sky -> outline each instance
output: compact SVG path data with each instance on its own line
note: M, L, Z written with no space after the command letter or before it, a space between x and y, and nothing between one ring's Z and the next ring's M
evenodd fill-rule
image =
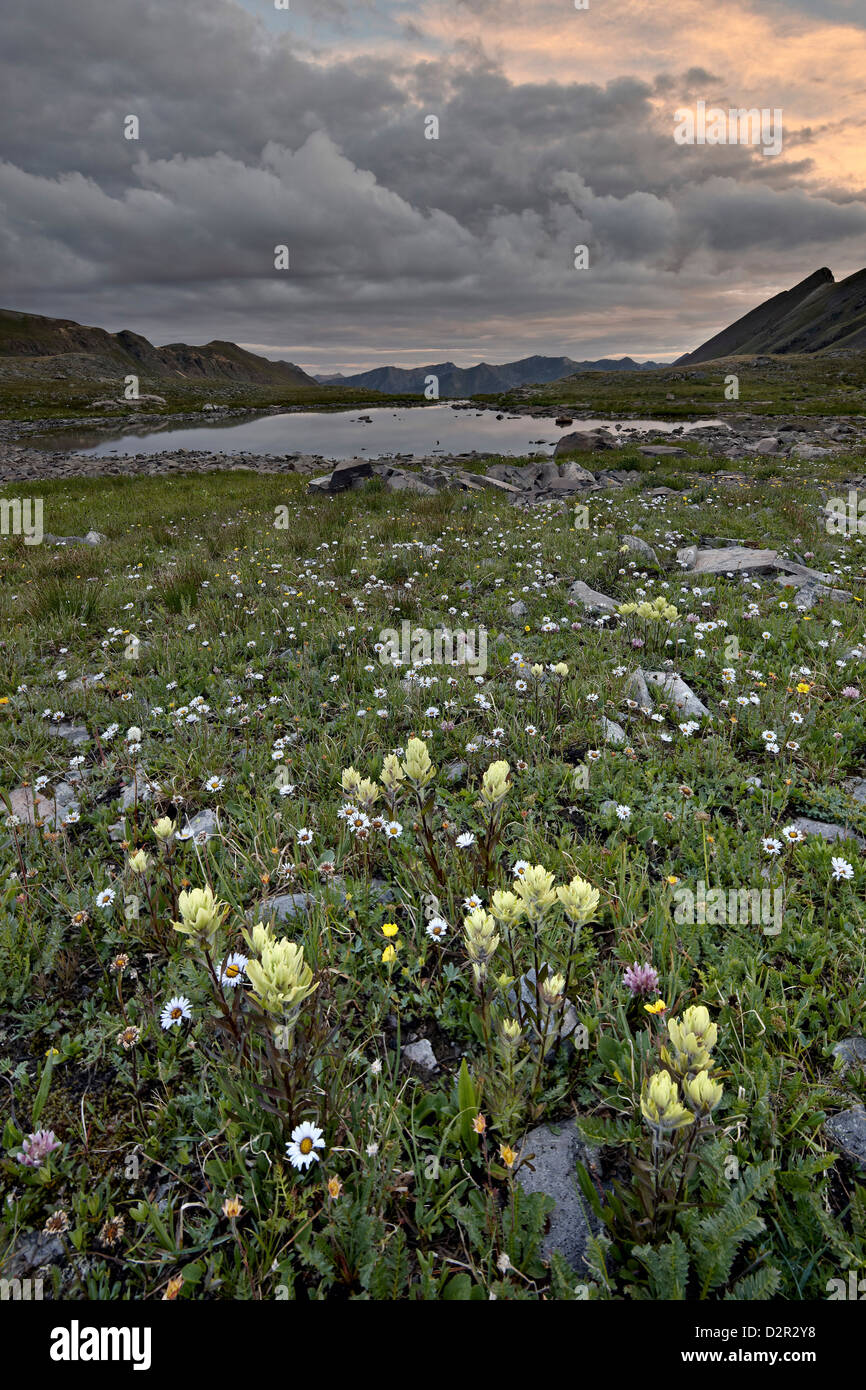
M388 364L501 362L533 354L673 360L764 299L826 265L840 279L866 266L866 0L577 0L432 0L273 0L1 0L3 42L0 55L0 306L142 333L157 343L225 339L316 372L352 372ZM676 113L699 104L781 111L782 152L766 156L759 145L678 143ZM575 247L586 246L588 266L575 267ZM288 268L275 264L281 246L288 247ZM435 116L439 138L425 138Z

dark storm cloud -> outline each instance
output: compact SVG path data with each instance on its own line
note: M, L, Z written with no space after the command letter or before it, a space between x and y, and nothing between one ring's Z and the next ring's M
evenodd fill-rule
M285 352L303 344L305 361L339 362L339 351L379 345L396 357L426 341L436 353L482 352L492 341L500 358L527 350L653 353L662 324L689 303L691 317L710 284L775 273L794 281L838 249L846 255L866 231L866 208L839 192L809 188L808 139L797 164L775 161L743 147L682 148L671 138L674 107L725 84L722 77L698 66L648 82L626 75L604 82L512 81L480 46L468 44L446 53L386 49L371 57L303 46L229 0L191 7L172 0L82 0L68 8L33 0L11 14L0 72L10 111L0 172L1 303L144 332L158 340L230 337ZM575 272L572 251L581 242L591 247L591 271ZM290 246L291 271L274 270L274 246ZM138 116L141 139L123 139L124 117ZM439 120L439 140L424 140L424 121L431 114Z

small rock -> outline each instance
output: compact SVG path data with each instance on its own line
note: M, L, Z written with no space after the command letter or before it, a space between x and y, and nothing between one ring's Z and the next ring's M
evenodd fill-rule
M866 778L852 778L847 780L844 784L846 789L851 797L860 804L866 804Z
M645 541L642 538L629 534L622 537L623 544L631 553L640 555L655 565L660 567L660 563L654 549Z
M621 725L603 715L601 715L601 721L605 742L612 745L620 745L626 743L626 735Z
M75 788L67 782L62 781L54 787L53 794L49 796L38 795L36 805L37 815L43 820L49 823L62 822L67 814L79 812L79 808L75 798Z
M263 921L274 920L281 922L295 919L306 914L315 900L310 894L301 892L277 895L267 899L262 902L259 909L253 911L251 915L254 919Z
M23 1234L18 1238L12 1253L4 1262L2 1270L4 1279L13 1279L32 1278L38 1269L45 1265L56 1263L65 1256L64 1245L58 1237L47 1235L40 1231L31 1231Z
M445 765L445 774L446 780L449 784L454 785L458 784L465 779L467 771L467 763L457 760Z
M439 1065L429 1039L425 1038L405 1046L402 1051L403 1058L427 1072L434 1073L439 1070Z
M842 1040L833 1047L833 1055L841 1060L841 1071L843 1075L851 1069L866 1071L866 1038L859 1036L852 1036Z
M570 433L561 437L554 448L553 458L557 459L570 454L615 448L615 441L609 432L599 430L587 431L583 430Z
M127 812L138 804L143 805L151 800L154 788L158 791L160 787L151 783L142 767L137 767L131 780L122 790L120 800L120 808L122 812Z
M509 606L509 613L513 618L518 619L526 615L527 609L525 604L522 600L518 600Z
M861 1168L866 1169L866 1107L858 1105L829 1118L825 1124L825 1130L833 1144L850 1160Z
M516 992L513 988L509 989L508 996L510 1007L522 1023L529 1012L528 1022L532 1037L531 1049L537 1057L539 1040L535 1034L533 1020L537 1011L538 1001L535 984L536 978L535 970L531 968L520 977L520 1000L518 1004ZM580 1025L574 1004L570 999L566 999L561 1009L548 1019L548 1031L545 1037L545 1053L546 1057L561 1042L569 1038ZM543 968L550 974L550 965Z
M345 490L352 486L357 480L371 477L373 472L372 465L368 460L354 459L343 461L337 464L330 474L310 480L308 487L323 492L333 493Z

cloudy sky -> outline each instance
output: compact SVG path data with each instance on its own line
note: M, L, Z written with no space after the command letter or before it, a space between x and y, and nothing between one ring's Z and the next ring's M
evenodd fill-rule
M858 0L593 0L581 11L569 0L288 0L148 0L5 0L0 70L5 110L0 158L0 305L143 333L158 343L226 338L316 371L351 371L388 363L504 361L532 353L669 359L690 349L756 303L826 264L841 278L866 265L866 2ZM674 112L697 104L783 109L783 150L777 158L745 145L677 145ZM574 269L574 246L589 247L589 269ZM274 247L289 247L289 270L275 269ZM139 139L123 138L128 115L139 118ZM439 119L439 139L424 138L429 116Z

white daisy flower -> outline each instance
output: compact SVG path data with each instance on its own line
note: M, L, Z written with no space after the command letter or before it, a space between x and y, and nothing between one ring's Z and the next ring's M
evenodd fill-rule
M95 901L97 906L101 908L105 908L109 906L114 902L115 896L114 890L110 888L105 888L97 895Z
M433 917L427 925L426 930L427 935L434 941L441 942L446 938L448 931L447 923L440 917Z
M790 844L802 843L806 838L805 833L793 824L783 828L780 833L783 839Z
M313 839L313 835L312 831L305 827L298 830L296 837L297 843L301 845L308 845L312 843Z
M851 863L841 857L835 856L831 858L831 864L832 876L837 882L843 880L851 880L854 876L854 869Z
M233 988L240 983L247 964L248 958L240 953L234 952L226 958L221 976L221 982L224 987Z
M184 996L174 996L168 1000L164 1006L160 1016L161 1027L167 1031L174 1026L180 1027L184 1019L190 1020L192 1016L192 1008L190 1000Z
M475 842L475 835L471 832L464 832L457 836L455 843L457 847L461 849L471 847Z
M299 1170L305 1170L311 1166L313 1162L319 1161L319 1156L316 1150L324 1148L323 1132L310 1122L306 1121L292 1131L291 1140L286 1143L286 1153L293 1167Z

